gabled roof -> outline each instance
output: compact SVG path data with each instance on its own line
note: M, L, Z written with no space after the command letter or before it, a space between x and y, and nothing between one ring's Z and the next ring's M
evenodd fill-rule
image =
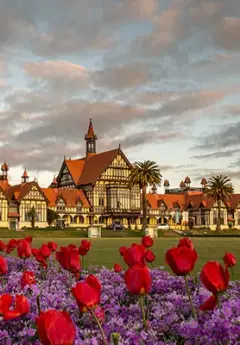
M65 158L65 163L70 173L75 184L76 185L78 185L78 183L80 176L81 176L85 166L85 158L81 158L83 159L71 160L66 160Z
M107 169L110 164L118 154L120 150L119 149L115 149L113 150L112 150L97 154L93 156L86 160L84 168L78 182L79 185L83 185L92 183L96 182L103 172Z
M13 199L19 202L21 202L21 201L31 189L34 185L38 188L39 192L43 195L47 203L48 201L48 200L45 194L44 194L36 181L30 181L32 182L28 182L12 186L7 189L6 194L6 195L9 200L13 200Z
M66 206L76 206L81 200L83 207L89 208L90 206L86 196L82 190L77 189L73 188L59 189L58 190L51 188L42 188L43 191L49 201L49 206L54 206L57 204L58 200L63 199L66 204Z

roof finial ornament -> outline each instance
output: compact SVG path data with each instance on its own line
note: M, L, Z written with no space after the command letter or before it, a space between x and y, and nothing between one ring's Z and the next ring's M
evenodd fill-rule
M121 144L119 142L119 150L121 150Z

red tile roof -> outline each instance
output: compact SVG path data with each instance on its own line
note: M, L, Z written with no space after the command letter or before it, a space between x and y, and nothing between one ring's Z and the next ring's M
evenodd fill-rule
M116 157L121 152L119 148L108 151L96 154L90 157L73 160L72 159L64 161L72 177L75 184L78 185L84 185L88 184L95 183L101 175L108 167L110 164Z
M92 183L96 182L103 172L107 169L110 164L117 156L119 152L119 149L115 149L113 150L104 152L97 154L86 160L83 172L82 173L79 177L78 185L83 185Z
M68 206L76 206L79 201L81 201L84 207L88 208L91 206L90 205L86 196L82 190L72 188L60 189L57 190L52 188L42 188L42 190L48 199L49 201L49 206L54 206L57 204L58 200L62 198L65 202L67 207Z
M17 185L12 186L7 189L5 194L9 200L15 199L19 202L21 202L21 201L25 195L29 192L34 185L36 185L38 188L40 192L41 190L41 189L36 181L30 181L32 182L28 182ZM48 200L43 192L44 197L46 198L46 202L48 202Z
M81 176L85 166L85 158L81 158L83 159L71 160L65 160L66 165L72 177L75 184L78 185L78 183L80 176Z

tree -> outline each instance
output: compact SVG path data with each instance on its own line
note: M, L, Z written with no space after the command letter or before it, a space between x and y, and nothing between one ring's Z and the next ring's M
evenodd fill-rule
M36 210L35 206L32 206L31 210L28 212L28 215L31 219L31 227L34 228L35 228L36 216Z
M47 209L47 221L49 225L50 226L54 221L60 217L58 213L56 211L49 209Z
M218 215L216 228L217 232L221 230L221 203L222 203L226 204L227 202L231 197L234 193L234 189L232 185L231 181L227 176L223 175L212 176L208 181L208 182L204 191L208 196L213 198L216 203L217 201Z
M159 167L155 162L147 160L149 161L140 162L136 162L134 163L131 171L129 177L129 184L131 189L134 185L139 185L140 188L142 192L142 204L143 216L142 229L144 232L147 226L147 203L146 196L147 188L150 184L150 186L155 186L155 187L160 185L162 180L162 176Z

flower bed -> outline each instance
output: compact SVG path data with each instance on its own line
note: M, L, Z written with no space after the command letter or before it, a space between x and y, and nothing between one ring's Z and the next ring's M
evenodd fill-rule
M87 271L82 268L81 273L66 266L65 255L57 255L58 263L52 251L46 260L47 265L39 265L43 260L40 252L33 251L35 256L24 259L3 253L9 271L3 275L4 279L1 294L20 295L24 295L29 302L30 310L24 314L13 317L9 316L9 320L4 320L3 304L0 299L0 337L0 345L28 345L32 344L73 345L99 345L104 343L102 335L99 329L99 325L104 333L106 344L151 345L221 345L240 345L240 289L239 282L226 282L228 289L220 294L220 303L218 308L215 304L208 310L200 310L200 306L204 304L212 294L202 285L199 274L195 279L188 274L180 276L174 276L165 271L164 267L146 268L150 273L149 286L145 285L148 277L144 276L141 283L133 284L134 276L128 282L124 271L116 265L115 270L109 270L103 267L90 267ZM74 339L63 342L58 338L55 342L47 342L43 337L39 341L40 326L36 327L36 319L40 313L51 309L65 311L70 316L75 330ZM88 296L93 293L92 300L96 297L91 290L85 297L79 295L83 292L78 290L78 297L74 296L71 288L84 283L90 272L101 284L100 303L92 309ZM137 256L133 245L126 256L126 248L120 252L134 274L137 267L134 261L143 258ZM70 331L68 325L59 321L51 326L63 334L66 326L65 336ZM186 288L186 279L191 297L198 319L194 319ZM34 279L27 277L24 284L23 273L27 271L33 272ZM82 248L78 253L83 257L90 248ZM141 304L138 299L142 296L145 318L144 322ZM144 294L136 292L140 286L145 289ZM98 287L95 281L91 286L98 292ZM154 256L148 255L149 261L154 261ZM46 254L47 250L44 246L42 251ZM139 270L137 279L142 274Z

